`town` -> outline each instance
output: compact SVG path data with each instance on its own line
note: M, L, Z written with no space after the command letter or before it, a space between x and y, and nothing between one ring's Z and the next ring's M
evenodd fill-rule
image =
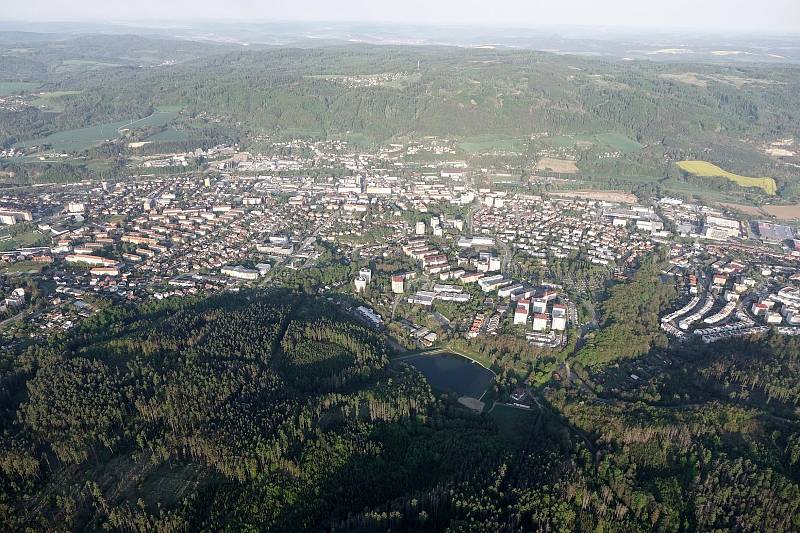
M791 226L738 216L726 209L668 197L639 198L629 193L560 189L541 192L517 191L488 183L484 171L456 158L443 140L385 146L373 152L358 150L341 141L274 141L270 151L284 155L265 156L223 146L202 152L213 161L209 171L166 176L144 175L117 182L90 182L21 189L0 198L6 297L6 347L73 326L109 304L293 284L332 298L366 324L389 333L405 349L421 349L498 335L518 337L532 346L555 353L572 349L598 325L593 303L597 289L632 278L644 258L661 255L661 283L675 285L679 296L661 318L661 329L676 343L697 339L706 343L775 329L787 335L800 334L800 245ZM165 154L142 164L143 170L160 162L185 161L187 154ZM410 162L422 151L445 157L435 165ZM319 167L341 169L337 176L309 172ZM23 278L33 280L22 290Z

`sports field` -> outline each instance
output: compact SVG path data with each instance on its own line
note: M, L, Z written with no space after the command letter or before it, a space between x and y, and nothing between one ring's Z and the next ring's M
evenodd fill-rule
M678 163L680 169L690 174L701 177L723 177L743 187L755 187L760 188L770 195L775 195L777 191L777 186L775 180L769 177L751 177L738 175L727 171L711 163L704 161L682 161Z

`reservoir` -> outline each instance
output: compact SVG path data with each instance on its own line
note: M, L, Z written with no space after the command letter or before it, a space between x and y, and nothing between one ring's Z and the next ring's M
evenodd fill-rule
M433 388L454 392L460 396L466 396L479 399L483 394L494 377L493 373L479 364L461 356L451 353L441 353L433 355L422 355L405 361L422 373Z

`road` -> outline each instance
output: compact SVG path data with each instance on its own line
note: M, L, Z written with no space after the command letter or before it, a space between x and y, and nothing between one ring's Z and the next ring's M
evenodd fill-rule
M9 324L17 321L23 317L23 315L29 314L34 310L31 308L22 311L17 314L2 321L0 321L0 329L4 328Z
M511 267L511 250L510 246L496 236L495 237L495 242L498 248L501 252L501 273L505 275L511 275L510 269Z
M301 251L314 241L320 232L326 225L322 223L300 244L302 245L298 248L298 252ZM303 264L303 268L309 267L312 261L313 261L313 257L309 257Z

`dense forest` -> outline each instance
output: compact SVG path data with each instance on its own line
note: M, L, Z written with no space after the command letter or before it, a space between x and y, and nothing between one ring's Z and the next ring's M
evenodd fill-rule
M651 353L637 360L629 357L537 391L542 406L519 413L511 427L492 413L477 414L432 389L413 368L394 362L381 334L349 321L325 300L285 290L247 292L108 308L84 322L71 333L1 358L0 518L6 529L166 531L270 530L275 531L475 530L642 531L737 530L791 531L800 528L800 430L795 413L798 340L769 338L715 348L687 347L670 355ZM628 364L644 364L648 357L668 357L676 363L633 384L624 379Z

